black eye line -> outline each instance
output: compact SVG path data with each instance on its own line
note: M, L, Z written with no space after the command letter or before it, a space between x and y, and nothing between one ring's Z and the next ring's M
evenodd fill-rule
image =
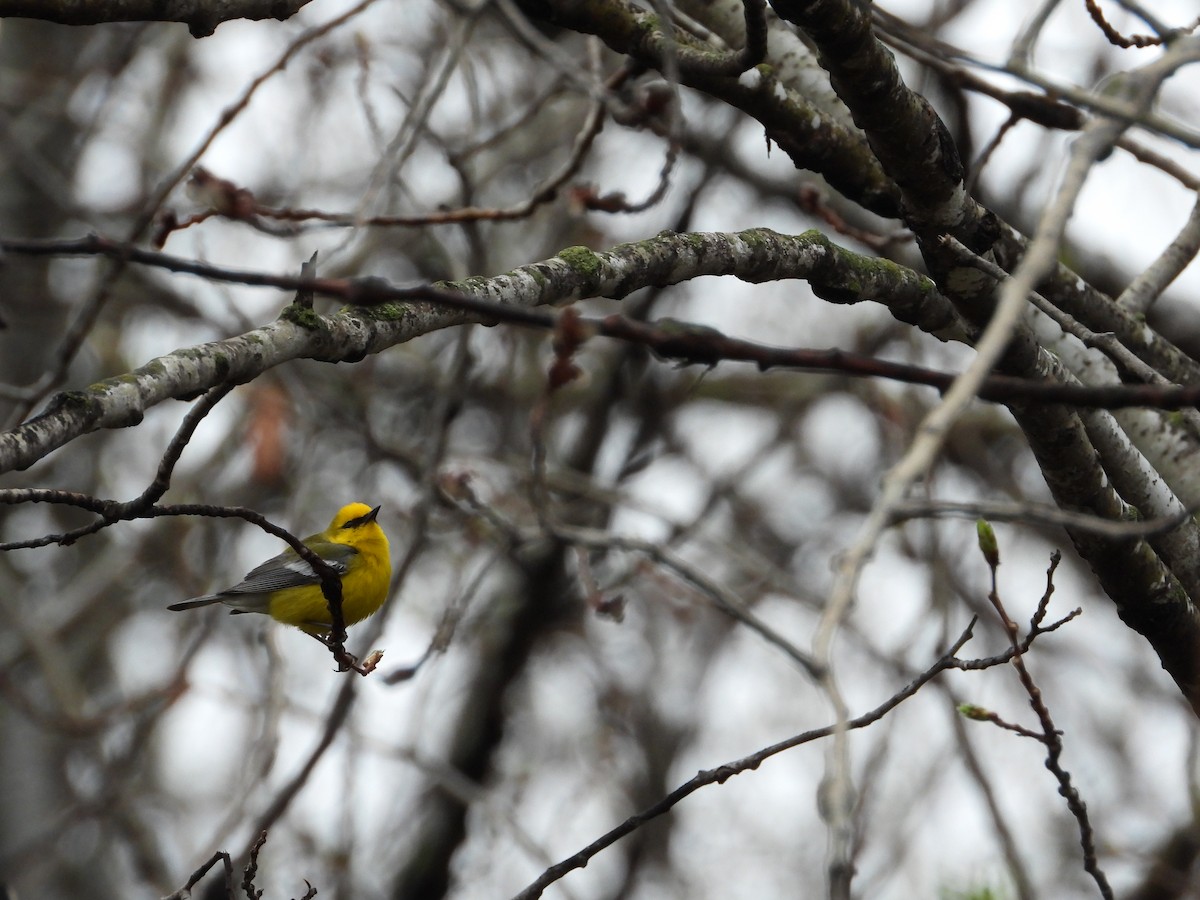
M347 521L342 527L342 529L347 529L360 527L365 524L366 524L369 518L370 514L369 514Z

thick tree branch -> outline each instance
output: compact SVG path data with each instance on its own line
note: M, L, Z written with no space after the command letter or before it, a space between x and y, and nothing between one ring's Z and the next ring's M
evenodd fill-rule
M198 38L211 35L219 24L234 19L262 20L267 19L287 20L310 0L118 0L114 2L98 2L94 0L0 0L0 18L32 18L66 25L81 26L120 22L178 22L187 24L192 35Z
M1067 525L1073 545L1094 572L1124 622L1146 637L1196 712L1200 716L1200 620L1186 592L1147 540L1115 540ZM1105 519L1118 520L1128 518L1132 512L1115 491L1103 469L1096 462L1096 451L1077 416L1065 417L1059 407L1017 409L1016 415L1054 498L1063 508L1087 512Z
M59 393L39 416L0 436L0 471L24 468L83 433L138 424L147 409L169 398L187 398L225 381L244 382L281 363L302 358L349 362L435 330L494 317L494 303L510 308L509 320L519 320L522 309L602 296L619 299L640 288L674 284L704 275L730 275L754 283L795 278L809 279L818 295L847 303L872 298L888 304L896 317L947 337L961 337L962 323L928 279L893 263L859 256L833 244L817 231L789 237L763 228L735 234L667 234L598 253L580 247L565 249L558 257L489 279L479 278L427 288L395 289L380 279L308 279L232 270L92 238L77 242L0 241L0 247L11 253L102 254L227 282L271 286L290 291L309 289L355 304L376 306L372 311L349 310L327 318L290 306L277 321L237 337L181 350L153 360L131 373L102 381L83 391ZM459 296L487 301L469 311L416 302L439 293L449 300ZM541 315L529 324L546 325Z
M752 75L740 78L711 74L700 68L683 66L678 74L680 81L749 114L763 125L769 138L788 154L798 167L819 172L839 191L880 215L894 218L899 212L899 193L856 133L780 81L768 66L759 66ZM520 7L530 16L601 38L611 49L662 71L673 52L714 53L712 49L685 34L675 33L669 37L660 30L656 15L623 0L521 0Z
M293 303L276 322L235 337L173 352L130 373L102 381L83 391L61 392L38 417L0 436L0 471L29 466L46 453L89 431L135 425L148 408L168 398L187 399L221 382L242 383L283 362L303 358L349 363L427 333L467 322L499 322L553 330L557 316L532 309L593 297L621 298L642 288L675 284L705 275L729 275L751 283L804 278L816 295L835 303L880 302L897 318L945 339L967 340L970 331L928 279L889 261L860 256L840 247L815 230L791 237L762 228L734 234L711 233L667 234L600 252L570 247L556 257L497 276L419 287L395 287L380 279L306 278L230 269L110 242L96 236L78 241L0 241L0 247L12 253L116 255L136 263L221 281L320 294L357 306L326 318ZM708 365L723 361L753 362L762 370L785 368L840 372L949 389L956 375L834 350L776 347L729 337L713 329L665 320L646 324L618 316L579 321L585 331L644 345L663 358ZM1038 366L1036 344L1017 340L1011 353L1031 354L1023 364L1035 372L1036 380L995 375L985 380L979 397L1012 405L1058 403L1089 408L1153 407L1173 410L1200 402L1200 388L1159 384L1090 386L1061 382L1055 372Z
M917 233L950 232L975 250L990 243L993 227L986 211L965 195L963 166L951 135L927 100L904 85L892 55L873 35L869 6L847 0L773 0L772 6L781 17L799 26L817 45L820 63L829 71L832 84L862 130L883 167L903 192L905 217Z

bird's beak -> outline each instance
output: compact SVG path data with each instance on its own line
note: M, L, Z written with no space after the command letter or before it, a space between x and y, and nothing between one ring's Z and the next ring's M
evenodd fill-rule
M381 505L373 508L367 516L363 518L364 523L375 521L379 512L381 508Z

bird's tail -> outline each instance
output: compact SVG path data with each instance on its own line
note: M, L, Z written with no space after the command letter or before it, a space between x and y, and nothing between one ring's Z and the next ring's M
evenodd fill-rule
M212 594L194 598L169 605L167 609L173 611L181 611L210 605L221 602L224 598L219 594Z

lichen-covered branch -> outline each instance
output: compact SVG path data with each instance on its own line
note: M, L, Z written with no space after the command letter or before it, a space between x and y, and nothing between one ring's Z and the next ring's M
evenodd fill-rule
M287 20L310 0L128 0L100 3L89 0L0 0L0 18L31 18L67 25L80 26L119 22L178 22L187 24L193 36L202 37L212 34L218 25L226 21L237 19L259 20L268 19Z
M599 253L575 246L546 261L523 266L503 275L437 284L426 295L452 292L517 309L560 304L590 297L622 298L644 287L674 285L700 276L727 275L752 283L791 279L806 279L818 295L837 302L872 300L887 304L896 317L941 337L963 339L965 326L928 278L889 261L860 256L838 246L816 230L792 237L762 228L738 233L668 233ZM247 382L276 365L303 357L333 362L352 361L434 331L487 318L486 314L421 302L383 302L371 309L348 309L328 317L290 306L277 321L235 337L175 351L129 373L101 381L85 389L58 393L40 415L0 436L0 472L24 468L81 435L102 429L135 426L149 408L171 398L187 398L223 382ZM242 272L91 239L80 242L0 242L10 252L89 251L122 256L132 262L187 272L215 280L297 289L298 279ZM387 284L378 279L318 280L305 285L352 303L387 299ZM422 288L393 290L397 296L420 300Z

